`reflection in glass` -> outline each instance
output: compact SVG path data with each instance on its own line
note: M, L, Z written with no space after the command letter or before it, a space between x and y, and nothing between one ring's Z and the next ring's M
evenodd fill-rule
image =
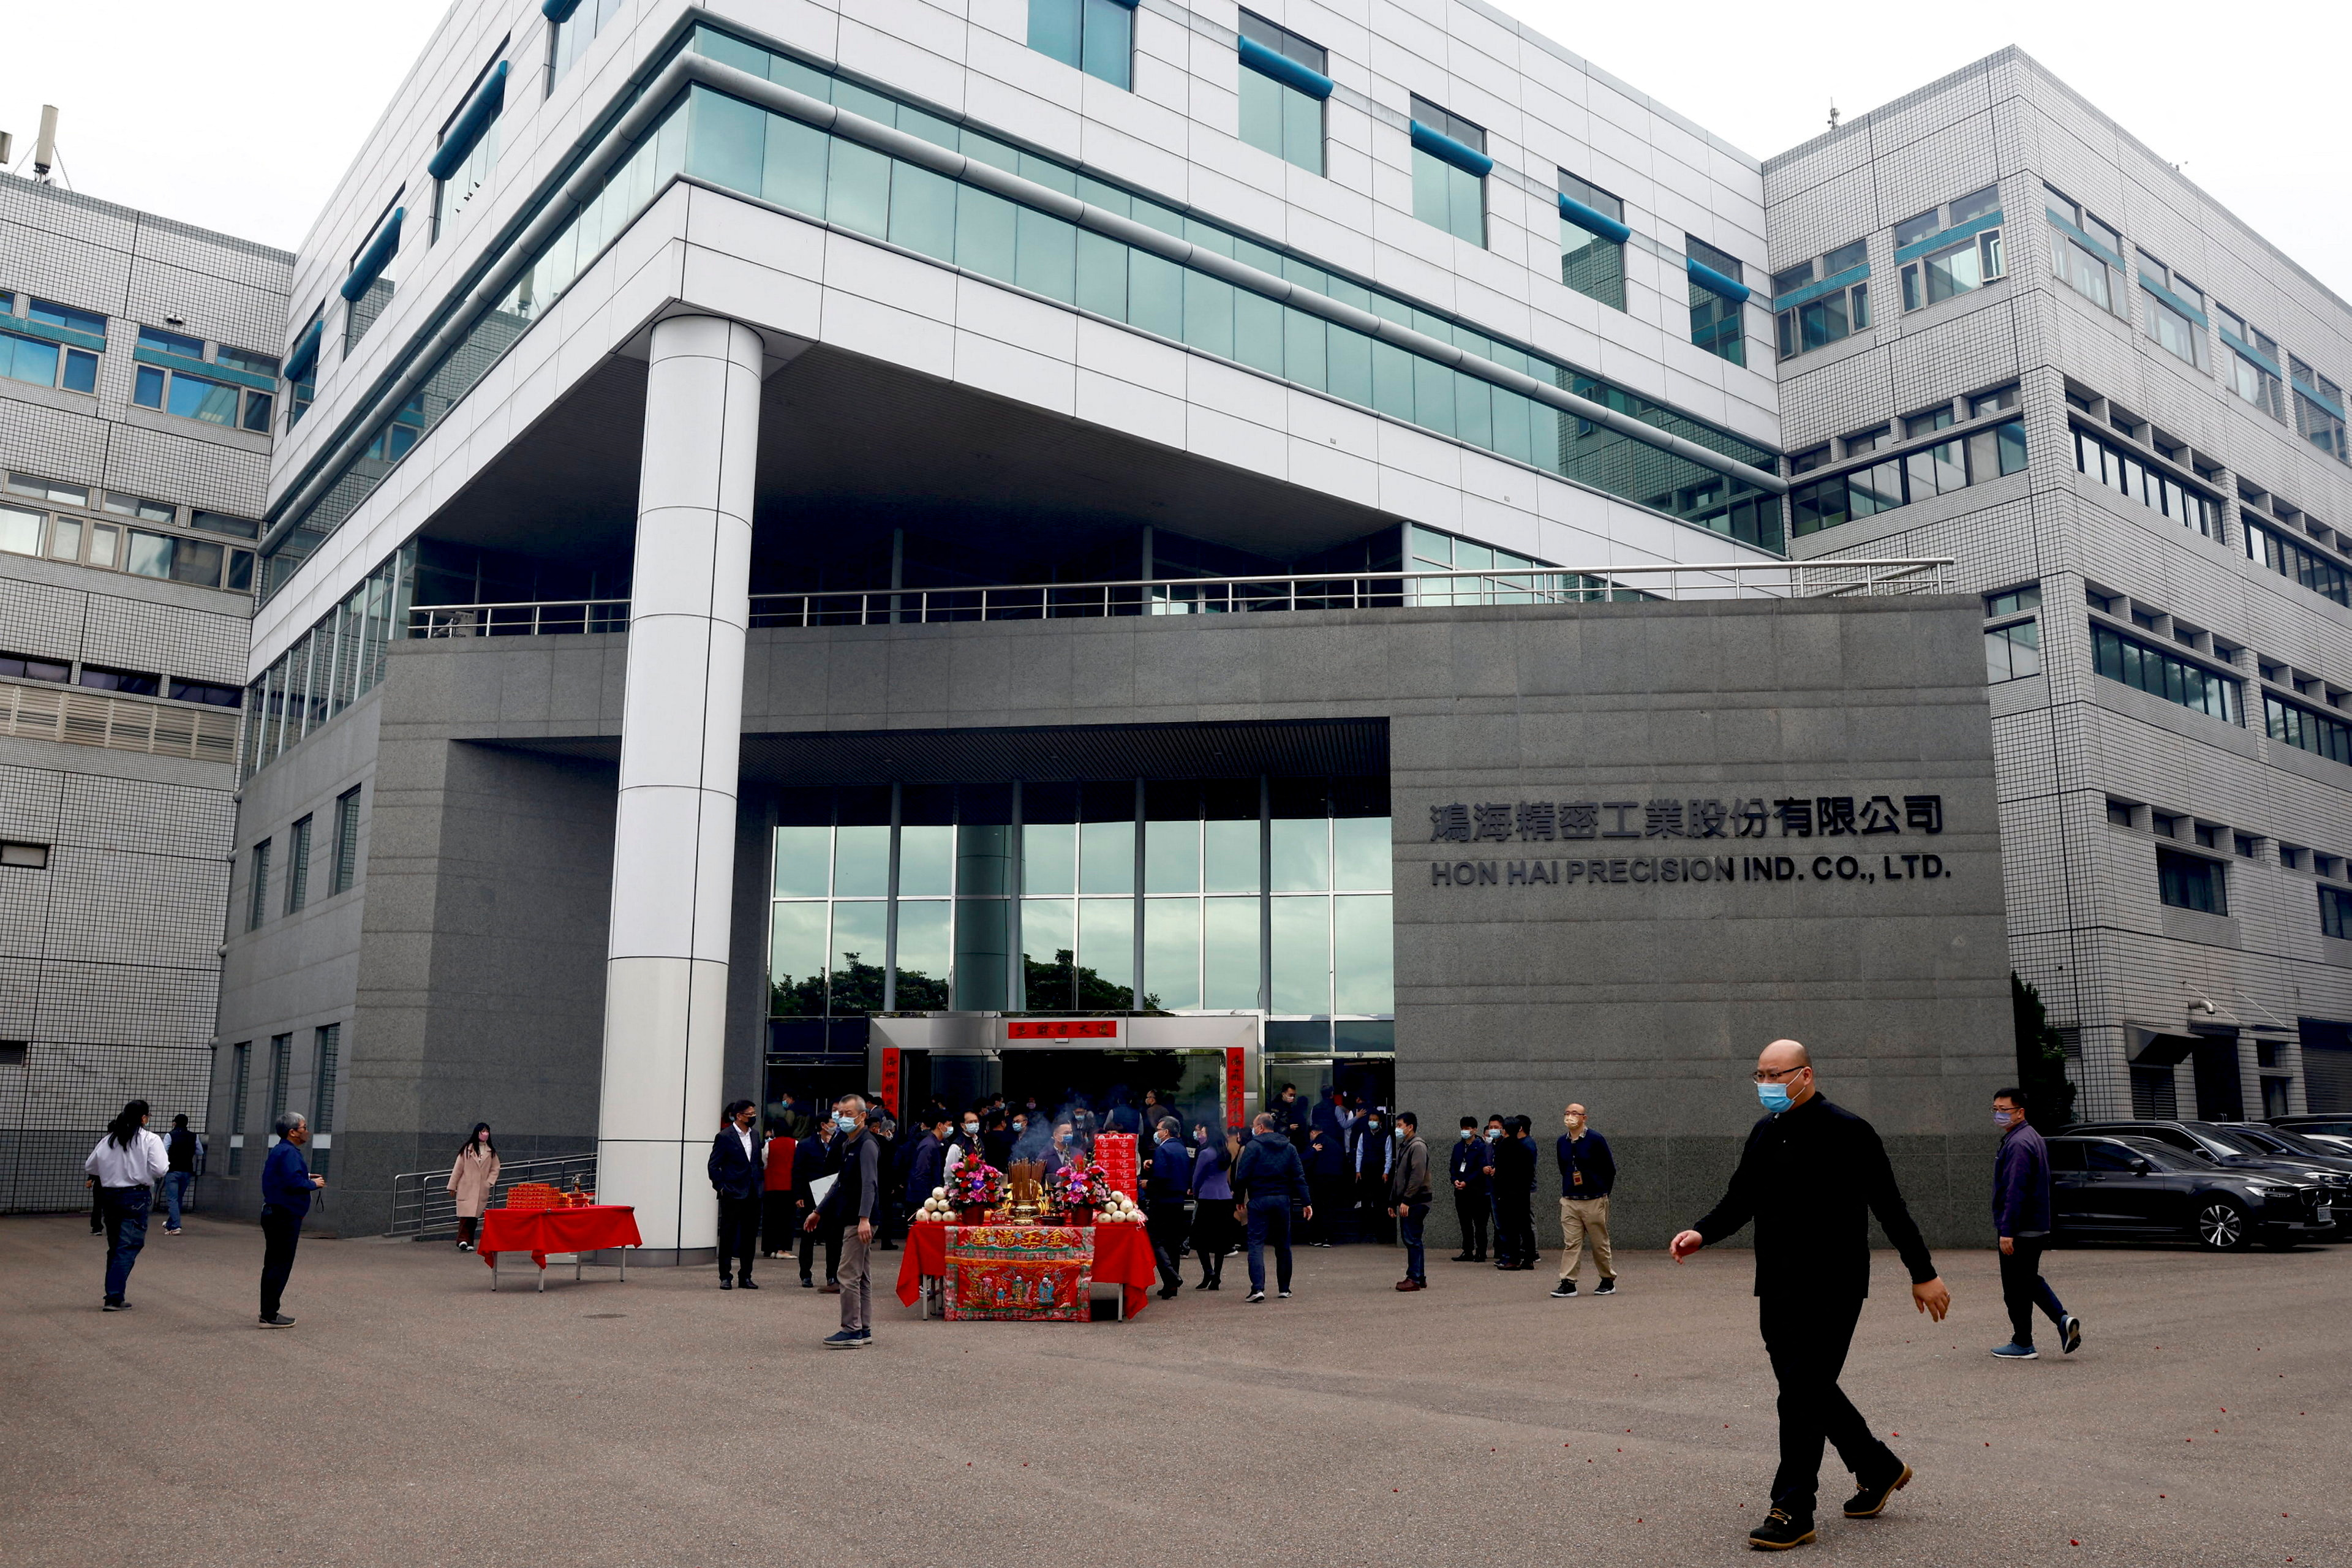
M1261 889L1260 823L1255 819L1236 821L1212 820L1203 825L1206 871L1205 890L1211 893L1256 893Z
M1079 903L1078 963L1108 985L1131 992L1134 976L1134 902L1128 899L1081 899Z
M1178 1010L1200 1007L1201 902L1195 899L1164 898L1145 900L1144 988L1164 1008Z
M890 828L887 825L845 826L835 829L834 893L836 898L885 896L888 890L888 860Z
M1340 896L1333 900L1335 1011L1343 1014L1386 1014L1393 1011L1393 976L1391 900L1386 895Z
M1320 816L1303 820L1276 820L1271 823L1271 880L1274 892L1323 890L1330 889L1330 820Z
M898 893L902 898L944 896L951 891L950 879L955 828L945 826L905 826L900 828Z
M1330 1013L1330 900L1318 898L1276 898L1271 900L1272 961L1272 1009L1275 1013L1324 1015Z
M1003 894L1011 890L1012 827L1000 825L964 825L956 829L959 861L957 870L959 894Z
M1201 823L1188 820L1172 822L1152 822L1146 824L1145 890L1150 893L1192 893L1200 889L1200 852Z
M1009 1005L1006 989L1009 953L1008 927L1013 905L1009 900L995 899L965 899L957 900L957 922L955 931L954 1007L968 1010L997 1010Z
M1260 900L1252 896L1237 898L1211 898L1203 900L1204 1006L1213 1009L1254 1009L1260 1005Z
M943 899L901 900L898 905L895 994L891 1005L899 1011L927 1011L945 1009L950 1002L950 902Z
M1333 886L1343 890L1387 890L1391 885L1392 857L1390 817L1336 818L1331 825L1333 842Z
M1080 862L1082 893L1112 894L1132 893L1134 887L1135 825L1132 821L1085 823L1081 828Z
M1076 827L1065 824L1025 825L1021 830L1024 893L1067 896L1076 889Z
M771 1014L779 1016L822 1016L824 1012L824 981L827 905L823 902L795 902L772 905L771 948Z

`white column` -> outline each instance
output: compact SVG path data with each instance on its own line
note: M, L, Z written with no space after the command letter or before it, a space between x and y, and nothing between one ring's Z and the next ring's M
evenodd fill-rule
M599 1198L633 1205L647 1249L703 1248L716 1245L716 1201L704 1170L719 1114L762 341L751 328L723 319L686 315L655 325L647 385L615 830L599 1131Z

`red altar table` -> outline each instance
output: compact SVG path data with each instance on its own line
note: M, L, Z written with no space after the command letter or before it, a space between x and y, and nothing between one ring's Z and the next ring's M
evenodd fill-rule
M575 1279L579 1278L580 1257L586 1252L641 1246L642 1240L631 1205L594 1205L583 1206L538 1208L489 1207L483 1215L477 1253L492 1270L494 1291L498 1284L497 1263L500 1252L528 1252L541 1271L539 1288L543 1292L548 1254L571 1253L575 1260ZM622 1252L620 1265L622 1281L625 1280L625 1252Z
M920 1220L909 1226L896 1289L902 1304L922 1302L927 1318L935 1297L950 1320L1087 1321L1091 1317L1091 1284L1118 1284L1121 1320L1139 1314L1157 1279L1153 1251L1142 1224L1115 1223L1087 1226L966 1226Z

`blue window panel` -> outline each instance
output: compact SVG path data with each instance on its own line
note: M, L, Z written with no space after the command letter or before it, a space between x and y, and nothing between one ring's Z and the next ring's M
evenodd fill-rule
M496 66L486 81L451 125L427 168L435 180L446 181L463 166L469 153L502 110L505 87L509 69L509 63L502 60Z
M1066 220L1025 207L1017 208L1016 233L1016 268L1013 280L1021 287L1066 303L1076 301L1076 226Z
M139 331L136 348L166 355L182 357L193 363L201 363L204 358L204 342L201 339L161 329L142 325Z
M763 199L794 211L819 216L823 216L830 149L834 139L815 128L781 115L767 116L762 181L758 189Z
M936 173L901 163L892 172L890 241L941 260L952 260L955 254L957 187L955 183Z
M175 374L172 377L165 411L177 416L187 417L230 427L237 425L238 395L236 388L213 380L184 374Z
M1695 258L1685 258L1685 266L1690 280L1697 287L1736 304L1743 304L1750 298L1752 291L1749 288Z
M1410 138L1413 147L1482 181L1493 170L1493 160L1482 152L1418 121L1410 121Z
M1244 65L1317 100L1328 99L1336 84L1331 79L1247 37L1242 37L1237 41L1238 55Z
M132 402L138 405L158 409L163 408L166 376L162 370L150 366L141 366L136 370Z
M0 374L14 380L47 386L57 384L60 349L54 344L9 333L0 333Z
M1927 237L1896 249L1895 259L1898 262L1906 261L2001 226L2002 213L1997 209L1971 220ZM2103 255L2110 254L2053 215L2052 219L2067 231L2084 239ZM2114 263L2119 267L2123 264L2118 257Z
M1119 0L1084 0L1083 34L1079 67L1087 73L1122 89L1130 88L1133 10Z
M93 353L79 349L66 350L63 379L60 384L67 390L83 393L94 393L98 368L98 357Z
M1274 376L1283 375L1285 360L1285 333L1282 305L1273 300L1251 291L1236 289L1234 295L1234 358L1244 364Z
M1129 311L1128 248L1112 238L1082 229L1077 235L1076 256L1076 302L1079 308L1115 321L1126 321Z
M348 301L358 301L387 267L398 250L404 207L395 207L384 220L372 241L355 260L351 273L341 287L340 293Z
M323 332L323 320L313 320L297 342L288 359L285 369L286 378L298 384L309 382L315 369Z
M1083 0L1030 0L1027 37L1027 47L1071 67L1079 66Z
M1622 244L1630 238L1632 231L1628 225L1564 194L1556 197L1561 216L1577 226L1613 243Z

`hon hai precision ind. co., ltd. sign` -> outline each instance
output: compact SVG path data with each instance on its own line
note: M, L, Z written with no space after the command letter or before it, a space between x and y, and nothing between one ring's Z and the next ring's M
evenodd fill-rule
M1431 885L1456 888L1825 880L1874 884L1947 879L1953 873L1937 853L1897 848L1904 837L1938 836L1945 830L1941 795L1913 795L1751 796L1444 804L1430 805L1431 843L1464 846L1467 853L1431 860ZM1517 855L1475 852L1486 844L1507 847ZM1573 846L1565 856L1534 847L1545 844ZM1798 851L1787 840L1815 840Z

